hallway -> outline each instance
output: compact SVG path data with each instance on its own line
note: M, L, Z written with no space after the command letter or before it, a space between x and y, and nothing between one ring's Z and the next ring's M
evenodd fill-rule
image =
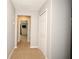
M7 0L7 5L8 3L7 8L7 58L10 59L70 59L71 55L70 56L71 44L71 24L72 20L71 11L71 1L69 0L62 0L64 1L60 0L61 1L55 0ZM28 37L20 36L23 35L27 36Z
M15 51L12 53L11 59L45 59L44 56L40 50L36 48L30 48L30 44L26 41L26 37L22 36L21 39L20 43L18 43L17 48L13 50Z

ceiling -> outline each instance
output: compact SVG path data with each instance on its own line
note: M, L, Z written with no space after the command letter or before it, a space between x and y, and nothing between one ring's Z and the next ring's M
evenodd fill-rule
M43 4L44 4L46 0L12 0L12 2L16 10L33 10L38 11Z

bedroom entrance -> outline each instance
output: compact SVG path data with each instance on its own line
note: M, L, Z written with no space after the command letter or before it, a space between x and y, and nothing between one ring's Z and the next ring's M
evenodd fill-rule
M20 15L18 16L17 17L17 34L18 32L17 37L17 47L20 48L24 48L29 47L30 49L30 35L31 29L30 31L31 27L31 17L29 16L24 16Z

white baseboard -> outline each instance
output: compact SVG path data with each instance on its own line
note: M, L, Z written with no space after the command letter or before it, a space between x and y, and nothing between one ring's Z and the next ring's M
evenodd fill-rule
M38 48L38 46L32 46L29 48Z
M45 57L45 59L49 59L48 58L43 52L40 48L39 48L41 52L42 52Z
M11 59L11 56L15 48L14 47L9 55L8 59Z

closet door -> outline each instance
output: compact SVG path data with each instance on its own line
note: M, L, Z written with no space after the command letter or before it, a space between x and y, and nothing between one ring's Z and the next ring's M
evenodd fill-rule
M45 12L41 15L40 14L39 25L39 45L42 52L46 55L47 55L47 11Z

